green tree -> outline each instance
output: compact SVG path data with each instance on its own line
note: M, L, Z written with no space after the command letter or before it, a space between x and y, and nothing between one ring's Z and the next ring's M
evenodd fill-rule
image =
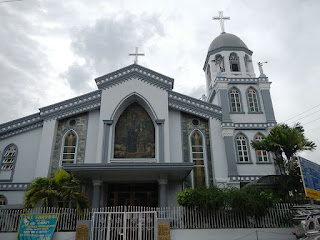
M308 140L304 135L304 128L298 123L291 127L286 124L280 124L271 129L270 133L261 141L252 141L251 144L255 150L265 150L274 153L274 163L278 168L281 175L278 179L278 188L274 192L276 197L278 197L281 201L290 202L303 202L305 199L303 192L304 192L298 162L297 154L302 151L306 150L311 151L316 148L316 144L313 142Z
M286 124L280 124L271 129L270 133L261 141L252 141L251 143L252 147L256 150L265 150L274 153L274 160L279 170L282 175L289 174L290 171L294 171L296 167L297 161L297 153L307 150L314 150L316 147L315 143L305 138L304 134L304 130L302 126L298 123L291 127Z
M73 174L68 173L62 169L61 169L56 172L54 176L50 178L35 178L28 188L24 196L24 208L34 208L37 203L41 203L41 207L70 207L75 208L80 212L84 209L89 207L89 201L85 194L80 192L80 182L75 178Z

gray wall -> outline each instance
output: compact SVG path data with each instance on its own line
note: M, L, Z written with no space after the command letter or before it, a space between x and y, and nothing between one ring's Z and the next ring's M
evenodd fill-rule
M171 148L170 155L170 162L183 162L182 147L182 141L181 122L181 116L180 111L176 111L171 109L169 111L169 128L170 142L170 146L174 146L175 147Z

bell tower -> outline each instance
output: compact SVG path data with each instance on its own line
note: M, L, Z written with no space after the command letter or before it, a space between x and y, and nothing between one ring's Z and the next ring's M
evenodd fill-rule
M246 181L244 176L250 176L250 181L264 175L264 172L275 172L271 157L260 158L261 152L256 152L251 148L250 143L267 135L269 131L276 123L270 93L270 87L271 83L266 75L262 72L262 63L259 63L260 76L256 77L253 66L252 54L254 54L239 37L233 34L225 32L224 25L224 21L230 19L230 17L224 17L222 12L219 12L219 16L212 19L220 21L221 30L221 34L214 39L210 44L203 68L206 78L207 96L206 100L211 103L221 106L222 110L222 118L221 125L225 148L228 171L225 176L222 176L218 169L215 169L217 177L219 175L221 179L229 178L229 184L237 186ZM216 159L215 161L224 161ZM221 181L217 178L218 183Z

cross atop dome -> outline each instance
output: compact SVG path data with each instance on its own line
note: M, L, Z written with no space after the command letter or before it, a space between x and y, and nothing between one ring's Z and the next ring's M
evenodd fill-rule
M230 17L224 17L223 15L223 11L218 11L219 15L218 17L214 17L211 19L215 20L219 20L220 21L221 33L224 33L225 32L224 27L224 20L230 20Z

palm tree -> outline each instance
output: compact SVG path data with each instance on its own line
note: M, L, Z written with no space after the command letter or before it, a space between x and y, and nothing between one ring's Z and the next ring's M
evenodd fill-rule
M28 188L24 196L24 208L34 208L37 203L41 203L41 207L59 207L62 203L62 207L72 207L76 208L80 212L84 209L89 207L89 201L85 194L80 192L80 183L73 175L68 173L62 169L61 169L56 172L54 176L50 178L35 178Z
M297 155L299 152L307 150L310 151L314 150L316 147L315 143L305 138L303 127L298 123L291 127L286 124L280 124L271 129L270 133L261 141L252 141L251 144L256 151L261 150L265 150L274 153L274 161L280 172L281 176L277 179L277 189L275 189L274 195L278 197L280 201L302 203L305 201L303 185L300 174L300 169L298 164Z
M256 150L265 150L274 153L275 157L275 163L279 168L281 174L288 174L292 170L294 170L297 160L296 156L299 152L307 150L310 151L314 150L316 147L315 143L305 138L304 134L304 130L302 126L298 123L291 127L286 124L280 124L271 129L270 133L263 140L259 141L252 141L251 143L252 147Z

